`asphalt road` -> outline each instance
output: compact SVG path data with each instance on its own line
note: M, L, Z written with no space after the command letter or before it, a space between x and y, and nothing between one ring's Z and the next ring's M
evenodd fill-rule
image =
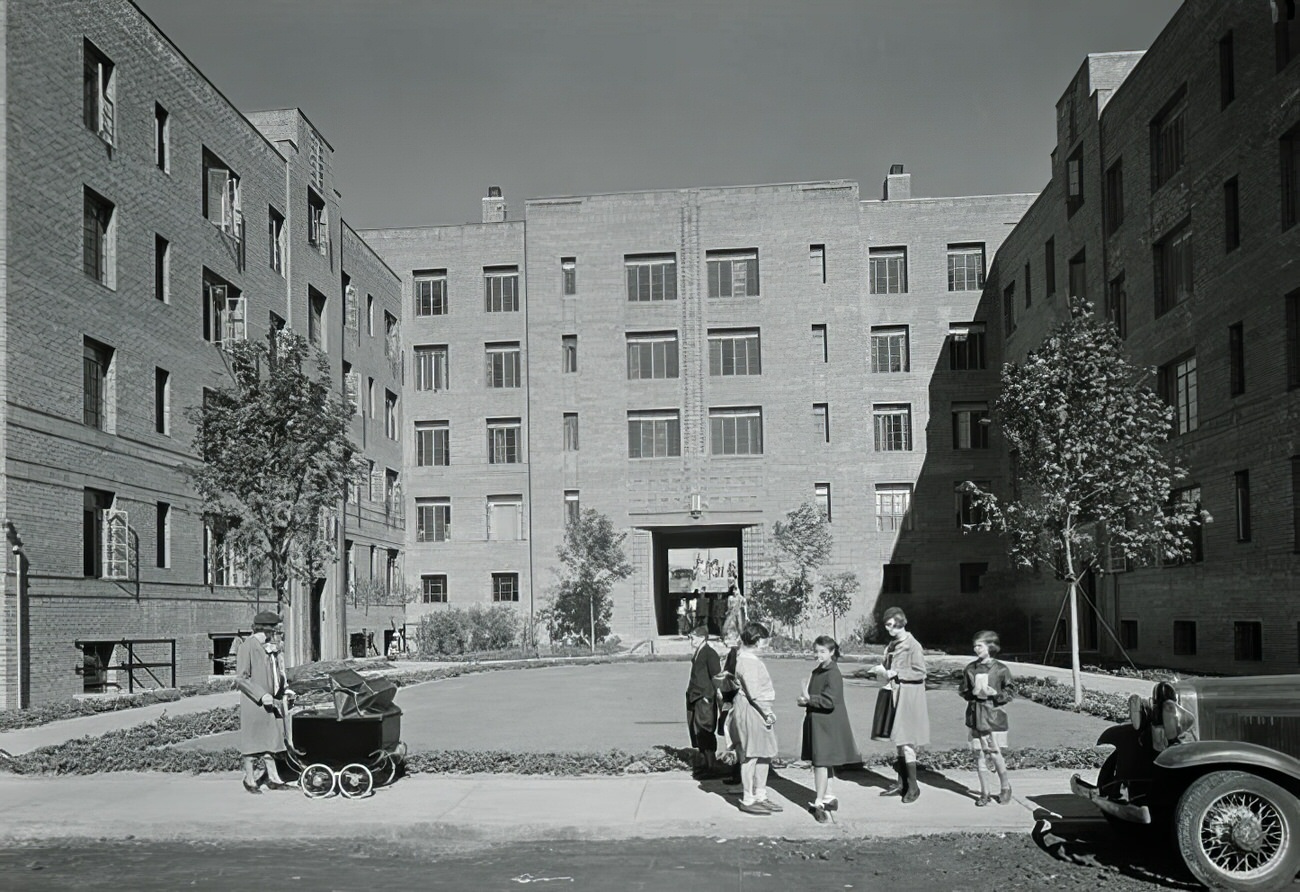
M183 889L346 890L405 889L493 891L535 887L576 892L707 889L722 892L760 892L796 889L938 892L945 890L1086 892L1197 888L1175 862L1128 846L1095 822L1085 831L1058 828L1033 835L958 835L839 842L702 838L588 842L531 843L438 853L435 843L370 843L361 828L356 838L253 847L246 844L128 842L46 842L0 849L0 888L30 892L107 889L158 892Z

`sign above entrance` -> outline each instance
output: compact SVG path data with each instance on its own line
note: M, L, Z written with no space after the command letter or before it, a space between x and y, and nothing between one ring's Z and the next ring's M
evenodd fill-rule
M733 586L738 586L738 550L734 548L692 548L676 549L670 548L667 552L669 572L669 593L687 594L697 589L703 592L724 593Z

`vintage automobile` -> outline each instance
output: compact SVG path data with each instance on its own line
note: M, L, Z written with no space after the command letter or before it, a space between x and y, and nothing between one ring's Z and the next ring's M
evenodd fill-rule
M1189 870L1210 889L1269 890L1289 887L1300 869L1300 728L1300 675L1194 679L1156 683L1151 698L1130 697L1130 722L1107 729L1097 743L1116 746L1103 764L1095 786L1074 775L1071 791L1092 801L1112 823L1131 832L1132 825L1146 825L1162 843L1172 835Z

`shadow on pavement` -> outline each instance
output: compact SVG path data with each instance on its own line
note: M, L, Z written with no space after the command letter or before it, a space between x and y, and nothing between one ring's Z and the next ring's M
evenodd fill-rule
M978 799L978 793L964 784L952 779L937 771L926 768L918 768L918 783L955 793L973 801ZM993 792L997 793L996 787Z
M795 808L806 812L816 796L816 791L781 775L774 769L770 769L767 786L789 801Z
M848 783L853 783L863 787L875 788L883 791L893 785L893 779L892 774L888 776L862 766L855 766L851 768L843 767L836 770L836 777Z

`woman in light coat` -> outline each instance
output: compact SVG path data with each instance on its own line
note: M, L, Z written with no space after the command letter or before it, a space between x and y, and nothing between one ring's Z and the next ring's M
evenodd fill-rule
M884 662L875 669L878 677L887 683L894 694L896 709L890 740L897 748L898 755L895 765L898 778L896 785L881 793L882 796L901 795L904 803L915 802L920 793L916 775L916 748L929 743L930 731L925 689L926 667L922 646L907 630L907 618L902 608L892 607L884 612L884 627L892 639L887 648Z
M282 633L280 616L272 612L264 611L257 614L253 621L254 633L242 642L237 655L235 684L242 695L240 699L240 744L244 788L251 793L260 793L260 783L263 779L269 789L282 789L287 787L278 774L275 757L286 750L282 717L296 695L287 687L281 647ZM257 761L262 763L264 777L259 775Z

